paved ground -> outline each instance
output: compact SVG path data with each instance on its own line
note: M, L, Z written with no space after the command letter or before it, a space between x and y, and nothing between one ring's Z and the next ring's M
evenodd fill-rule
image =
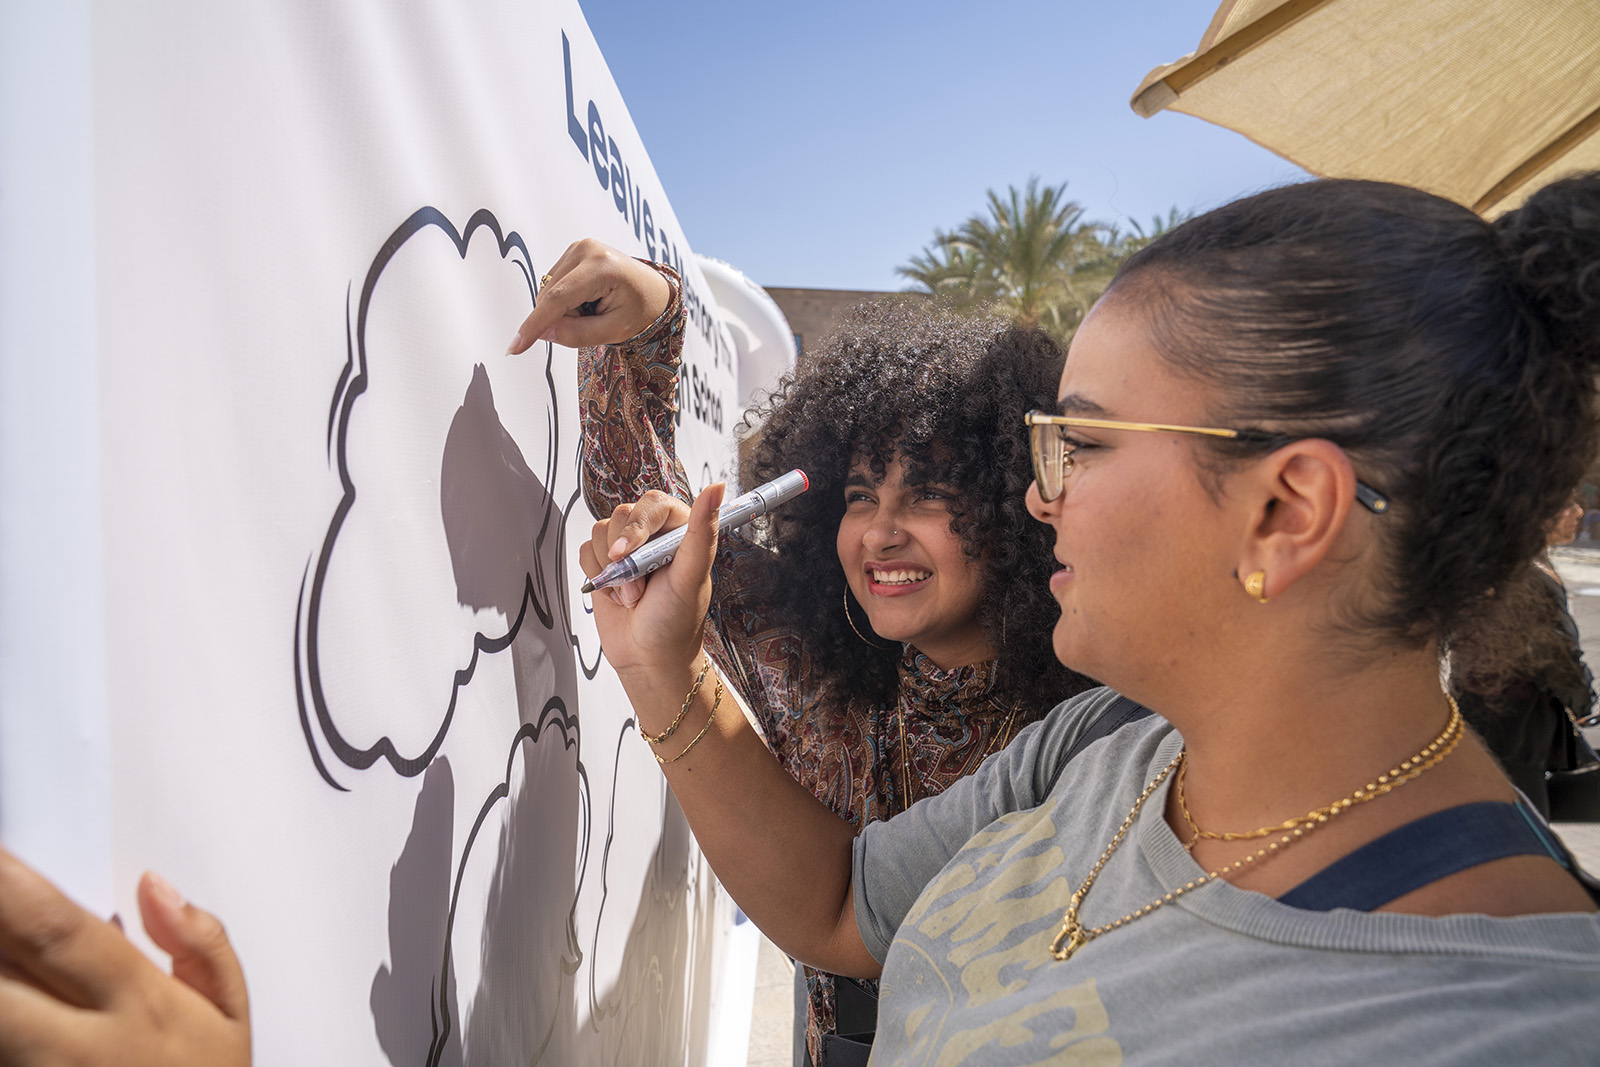
M750 1038L748 1067L789 1067L792 1062L792 985L793 965L775 945L763 938L758 958L755 999ZM1558 571L1567 585L1571 610L1579 626L1585 657L1591 668L1600 671L1600 548L1564 547L1552 553ZM1600 874L1600 823L1592 824L1557 824L1557 831L1587 869ZM1589 731L1590 741L1600 747L1600 726Z
M791 1067L793 1060L793 963L771 942L763 936L757 959L755 992L749 1042L748 1067Z

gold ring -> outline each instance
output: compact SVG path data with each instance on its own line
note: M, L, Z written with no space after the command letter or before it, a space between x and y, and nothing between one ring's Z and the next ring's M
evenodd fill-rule
M546 273L539 279L539 286L541 289L546 287L550 283L552 276L550 273Z

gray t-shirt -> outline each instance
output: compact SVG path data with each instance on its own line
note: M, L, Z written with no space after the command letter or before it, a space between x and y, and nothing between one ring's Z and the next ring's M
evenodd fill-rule
M1062 704L971 775L891 820L869 824L853 845L856 919L866 947L884 966L874 1064L1347 1064L1393 1062L1442 1065L1600 1062L1600 915L1576 914L1497 918L1299 910L1223 882L1207 884L1143 918L1092 941L1063 963L1048 954L1071 894L1093 865L1144 787L1181 749L1181 736L1154 715L1091 745L1062 769L1061 756L1115 695L1098 689ZM1094 885L1080 912L1086 928L1109 923L1203 874L1162 817L1169 779L1151 798Z

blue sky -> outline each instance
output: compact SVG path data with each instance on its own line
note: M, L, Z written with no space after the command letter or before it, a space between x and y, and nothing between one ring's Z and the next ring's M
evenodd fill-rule
M986 3L892 0L777 2L770 0L584 0L585 13L694 250L726 260L763 285L855 289L903 289L894 269L927 244L936 228L951 228L983 206L985 192L1039 176L1044 183L1068 182L1068 195L1100 221L1143 220L1174 207L1201 210L1262 188L1303 177L1303 171L1231 132L1174 112L1142 120L1127 105L1133 90L1151 68L1193 50L1215 10L1215 0L992 0Z

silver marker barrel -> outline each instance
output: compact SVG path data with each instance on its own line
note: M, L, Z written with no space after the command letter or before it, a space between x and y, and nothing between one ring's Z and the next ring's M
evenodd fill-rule
M802 470L795 469L755 488L722 507L719 517L719 533L742 525L765 514L809 488L809 481ZM629 555L608 565L598 574L581 587L581 592L587 593L641 577L671 562L686 534L686 527L679 527L648 542Z

